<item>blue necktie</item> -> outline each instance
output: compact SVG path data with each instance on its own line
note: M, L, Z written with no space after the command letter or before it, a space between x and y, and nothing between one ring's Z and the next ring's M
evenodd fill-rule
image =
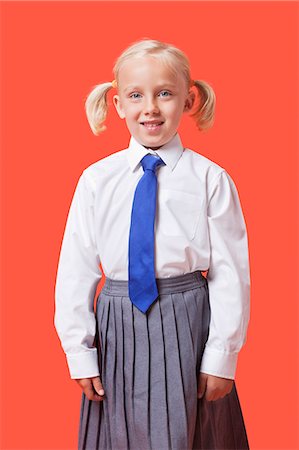
M134 196L131 215L131 222L129 238L129 295L131 302L141 310L144 314L158 296L158 292L156 283L154 261L154 232L156 205L157 179L155 171L158 166L165 164L160 157L148 154L142 158L141 162L144 172L137 185Z

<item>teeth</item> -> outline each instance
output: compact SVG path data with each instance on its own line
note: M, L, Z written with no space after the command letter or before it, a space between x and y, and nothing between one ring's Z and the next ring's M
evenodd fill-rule
M161 122L159 123L152 124L146 123L144 123L144 126L151 128L154 128L162 124Z

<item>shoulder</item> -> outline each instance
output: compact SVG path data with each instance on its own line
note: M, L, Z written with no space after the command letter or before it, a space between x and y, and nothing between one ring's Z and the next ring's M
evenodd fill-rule
M95 184L99 177L105 177L105 175L111 175L114 171L118 172L121 167L123 167L126 160L126 156L127 148L125 149L118 150L92 163L83 169L82 176L86 178L86 180L91 182Z
M185 158L188 162L188 166L202 182L204 184L209 197L211 196L216 189L220 189L222 191L237 191L237 188L234 179L228 171L222 166L218 163L198 152L194 150L189 148L185 148L184 152L185 154Z
M227 173L225 168L220 165L220 164L205 156L199 152L194 150L187 147L184 150L185 159L188 160L189 164L193 167L195 171L199 173L206 179L211 182L215 179L222 173Z

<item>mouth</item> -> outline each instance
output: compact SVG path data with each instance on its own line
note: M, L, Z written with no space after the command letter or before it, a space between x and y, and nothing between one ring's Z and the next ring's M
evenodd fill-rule
M148 129L152 129L152 130L156 129L162 125L163 125L164 122L162 121L147 121L139 123L144 126Z

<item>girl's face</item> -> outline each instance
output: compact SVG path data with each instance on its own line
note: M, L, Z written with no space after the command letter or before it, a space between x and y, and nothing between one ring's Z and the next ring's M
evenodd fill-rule
M120 117L125 118L127 126L132 136L142 145L153 149L157 149L171 140L177 131L183 113L189 111L193 106L195 95L192 91L188 93L185 81L179 72L175 77L162 62L152 57L145 57L141 59L132 59L124 63L120 70L118 84L118 91L119 95L114 95L113 102Z

